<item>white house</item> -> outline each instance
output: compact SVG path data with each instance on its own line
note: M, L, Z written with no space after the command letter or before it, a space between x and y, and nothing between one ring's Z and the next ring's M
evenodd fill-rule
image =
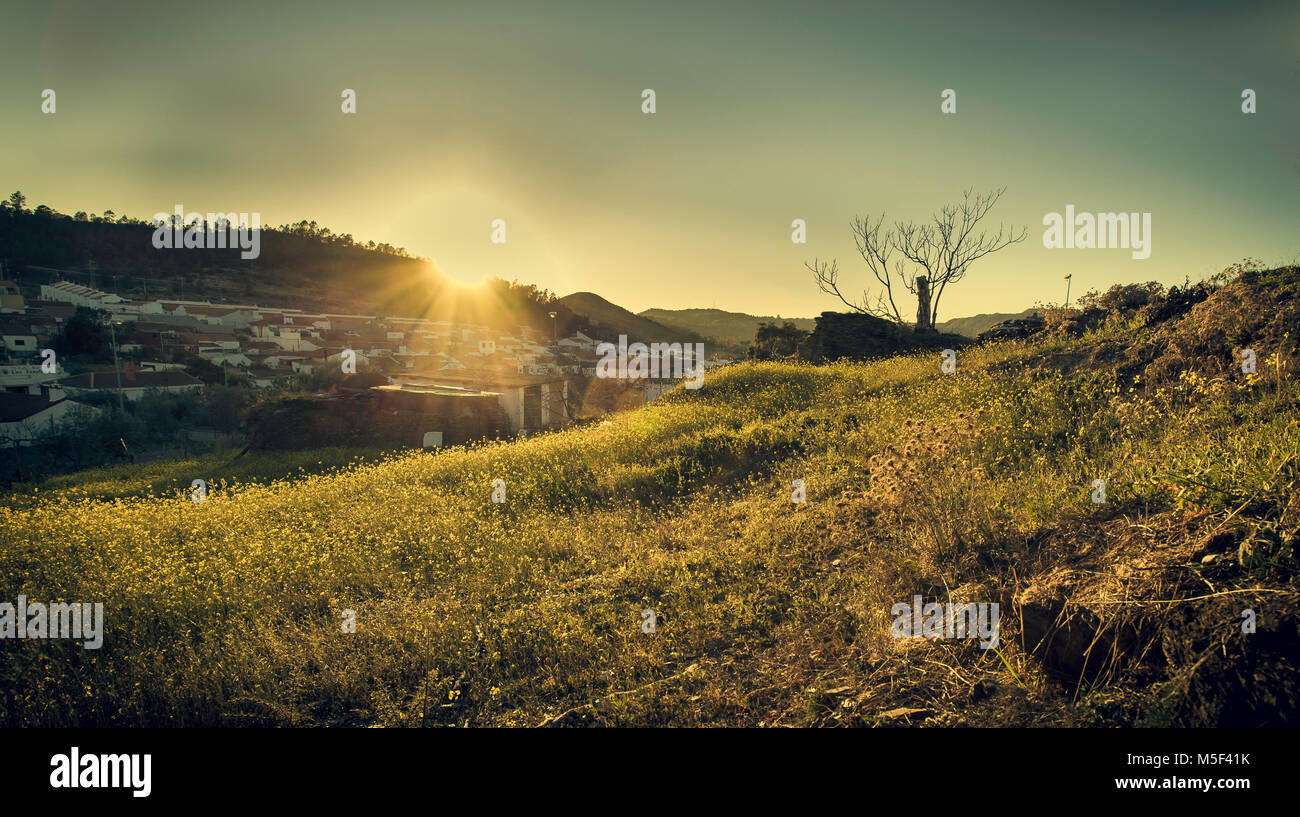
M62 398L60 390L54 389L48 394L18 394L0 393L0 445L29 445L42 433L52 429L71 416L88 416L98 410Z
M24 327L6 325L0 328L0 343L5 351L12 354L33 355L37 354L37 338Z
M238 350L234 351L211 347L205 347L199 349L198 356L218 366L225 365L238 368L246 368L252 366L252 360Z

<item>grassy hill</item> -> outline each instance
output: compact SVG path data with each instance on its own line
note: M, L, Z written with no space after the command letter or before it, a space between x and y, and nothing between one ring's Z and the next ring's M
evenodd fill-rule
M1300 686L1290 662L1300 649L1296 547L1300 540L1300 390L1294 376L1300 279L1294 270L1245 275L1180 315L1154 303L1075 334L1067 321L1038 337L963 349L953 375L929 352L854 365L737 364L713 372L699 391L682 389L603 423L519 440L352 465L287 481L222 485L201 505L177 495L113 497L103 481L90 493L69 481L39 503L0 508L0 599L104 601L104 649L51 640L7 643L0 655L0 725L24 725L1094 725L1296 725ZM891 638L891 608L920 594L924 601L999 603L1002 613L996 648L963 639ZM1257 352L1257 373L1241 373L1240 348ZM793 480L806 484L807 502L792 503ZM493 480L505 482L505 503L492 503ZM344 632L345 611L356 612L356 632ZM1244 610L1258 629L1243 634Z
M754 341L759 323L780 324L789 322L806 331L812 331L816 322L811 318L779 318L775 316L758 316L715 309L692 309L672 310L652 308L637 314L664 325L689 331L737 344L748 344Z
M560 305L598 325L606 338L616 340L618 334L627 334L629 341L654 342L707 342L706 338L698 333L678 327L670 327L656 321L640 316L610 302L598 295L588 292L578 292L557 299Z

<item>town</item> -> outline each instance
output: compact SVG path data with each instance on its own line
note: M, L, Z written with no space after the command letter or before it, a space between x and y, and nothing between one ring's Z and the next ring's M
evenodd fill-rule
M566 424L581 416L651 401L677 385L666 359L662 378L626 378L595 389L603 341L578 331L564 338L523 325L509 328L420 318L308 311L293 307L162 298L132 299L62 279L41 283L0 281L0 336L4 356L0 368L0 442L7 446L29 445L70 416L86 416L148 395L200 393L206 385L239 386L251 393L274 391L319 391L342 384L348 392L382 392L383 409L429 416L493 415L491 422L465 424L466 432L448 434L447 444L483 436L519 435ZM98 364L51 350L60 336L69 333L80 311L82 321L106 327L112 362ZM419 446L444 439L441 427L412 431L378 442ZM256 436L265 448L292 448L293 422L284 434ZM356 439L356 428L339 428L339 439ZM696 365L709 368L727 362L714 357Z

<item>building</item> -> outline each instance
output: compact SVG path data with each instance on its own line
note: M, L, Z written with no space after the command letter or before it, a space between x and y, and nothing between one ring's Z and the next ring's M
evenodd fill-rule
M358 387L341 385L330 394L288 394L254 404L247 415L250 450L279 450L351 445L413 448L460 444L509 434L509 425L499 403L499 394L443 385L429 387L389 386L380 375L355 375L348 379Z
M42 364L0 364L0 389L6 392L22 394L39 394L44 386L64 375L62 368L56 362L54 373L46 372Z
M246 373L254 387L260 389L269 388L274 384L277 379L285 376L285 372L259 367L251 367Z
M23 313L25 309L25 302L18 285L9 281L0 280L0 313Z
M52 429L70 416L89 416L98 410L63 398L59 389L51 389L45 394L24 394L0 393L0 444L8 446L17 445L30 445L39 435Z
M567 379L561 376L524 374L467 370L447 370L427 375L398 374L393 377L396 388L437 389L441 387L495 395L513 432L524 432L562 425L571 418Z
M11 356L32 357L38 355L37 337L27 324L5 322L0 324L0 347L6 355Z
M60 379L58 383L72 397L100 394L116 394L120 390L126 400L137 401L151 390L174 393L197 392L202 389L202 382L183 371L139 371L129 366L122 371L90 372Z
M67 302L74 305L114 312L122 311L127 306L127 302L119 296L65 281L59 281L52 284L41 284L40 295L42 300Z

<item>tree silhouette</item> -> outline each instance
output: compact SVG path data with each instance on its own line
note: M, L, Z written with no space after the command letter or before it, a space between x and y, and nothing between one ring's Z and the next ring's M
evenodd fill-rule
M929 223L895 222L894 227L881 232L885 214L873 222L870 217L854 219L852 227L858 251L883 289L874 297L865 289L859 302L851 301L840 292L837 261L823 262L816 258L804 265L813 273L822 291L834 295L855 311L905 323L895 302L893 286L897 279L918 301L916 332L932 331L937 319L940 300L947 286L962 280L971 264L992 253L1026 239L1027 228L1019 232L1001 225L995 235L975 230L1004 193L1005 187L983 194L974 194L967 188L960 203L947 206L935 213Z

